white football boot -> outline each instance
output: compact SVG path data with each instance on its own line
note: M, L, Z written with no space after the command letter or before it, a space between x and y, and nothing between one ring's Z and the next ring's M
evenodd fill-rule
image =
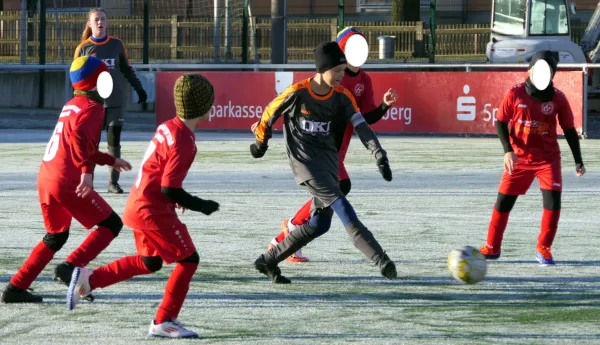
M67 292L67 306L68 310L73 310L79 302L80 298L84 298L91 293L91 289L89 281L89 277L92 275L93 271L89 269L85 268L76 267L73 271L71 279Z
M153 320L150 326L148 335L149 337L170 338L199 338L198 333L185 328L179 321L175 320L166 321L162 323L157 325Z

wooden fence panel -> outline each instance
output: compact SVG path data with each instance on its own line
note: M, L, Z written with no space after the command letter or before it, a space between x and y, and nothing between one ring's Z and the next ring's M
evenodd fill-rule
M214 23L211 17L155 16L149 20L150 62L211 62L214 58ZM429 28L422 22L363 22L347 22L346 26L357 26L364 32L370 48L369 59L377 60L379 47L378 37L386 35L395 36L394 59L401 60L426 59L428 55ZM436 29L436 58L441 61L462 61L485 60L485 51L490 35L489 24L455 24L451 25L438 25ZM289 62L312 61L314 47L323 41L335 40L337 33L337 23L335 18L319 19L287 19L287 49ZM0 12L0 63L20 63L21 49L25 49L28 63L35 63L38 58L38 37L39 17L27 18L27 47L21 47L21 15L19 11ZM59 14L57 27L55 13L48 12L46 20L47 63L61 62L61 52L67 62L71 60L84 28L85 14L65 13ZM143 52L143 18L139 16L110 17L110 34L125 41L130 60L141 63ZM255 43L258 51L254 53L254 44L249 44L251 60L256 54L262 62L270 61L271 49L271 22L269 18L253 18L256 35L249 43ZM220 34L221 60L241 61L242 30L242 18L234 17L230 24L229 45L232 57L225 56L225 21L221 21ZM572 40L578 42L588 24L575 22L572 27Z

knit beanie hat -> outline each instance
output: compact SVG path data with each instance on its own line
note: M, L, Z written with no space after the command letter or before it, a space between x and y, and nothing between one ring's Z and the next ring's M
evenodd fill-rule
M539 51L535 53L532 57L529 65L529 69L530 69L534 66L536 62L540 60L544 60L547 62L551 69L552 73L552 75L554 75L557 69L558 61L558 53L552 51L547 50L543 51Z
M338 33L337 38L337 42L342 50L345 54L345 47L348 40L351 36L355 35L359 35L365 37L363 33L355 27L346 27Z
M316 69L318 73L324 73L329 70L339 65L347 63L346 58L344 53L336 42L330 41L332 42L325 42L318 45L314 52Z
M206 114L211 108L214 102L214 90L213 86L209 80L200 74L186 74L179 77L176 81L174 88L174 96L176 111L176 115L181 119L192 119L200 117Z
M73 61L70 68L70 79L75 90L84 91L89 91L97 87L97 80L100 73L105 71L108 72L109 70L106 64L101 60L93 56L82 56Z

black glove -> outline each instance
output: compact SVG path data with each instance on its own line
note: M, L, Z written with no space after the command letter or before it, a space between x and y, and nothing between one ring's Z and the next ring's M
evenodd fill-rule
M210 215L214 212L219 210L219 203L216 202L211 200L202 200L201 209L200 207L200 212L206 215Z
M255 158L259 158L263 157L266 152L268 147L266 143L262 143L258 141L256 141L256 143L250 145L250 151L253 157Z
M386 156L383 156L377 159L377 165L380 172L383 177L386 181L391 181L392 179L392 173L391 169L389 165L389 162Z
M138 104L143 103L145 103L147 99L147 94L143 88L139 88L141 89L136 90L136 92L138 96Z

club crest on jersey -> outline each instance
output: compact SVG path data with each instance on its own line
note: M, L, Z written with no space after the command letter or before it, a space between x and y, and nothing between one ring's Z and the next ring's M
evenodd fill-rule
M543 114L546 115L554 115L555 113L555 108L553 102L546 102L541 105L541 109Z
M354 88L354 95L357 97L361 96L363 94L364 90L365 89L364 84L360 83L358 84L356 84Z
M304 132L312 133L313 134L317 134L328 135L330 131L331 127L331 121L325 122L312 121L302 118L299 121L300 129Z
M310 111L306 109L306 107L304 103L303 105L302 103L300 112L305 115L310 115Z

